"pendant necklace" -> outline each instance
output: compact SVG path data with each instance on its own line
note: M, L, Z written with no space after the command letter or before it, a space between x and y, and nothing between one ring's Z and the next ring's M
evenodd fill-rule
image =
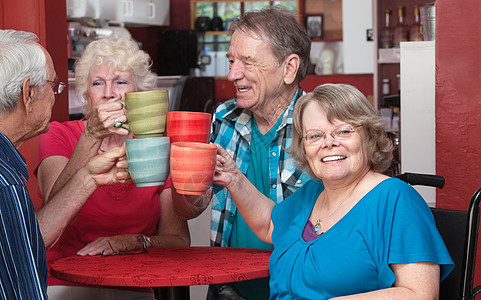
M321 223L327 219L331 216L339 209L341 205L351 197L354 191L357 187L360 181L359 181L354 188L353 188L348 197L341 201L333 211L327 216L321 219L317 219L316 223L314 226L315 233L316 235L320 235L322 234L321 230L322 228ZM321 209L324 202L325 202L326 194L327 193L324 193L321 205Z

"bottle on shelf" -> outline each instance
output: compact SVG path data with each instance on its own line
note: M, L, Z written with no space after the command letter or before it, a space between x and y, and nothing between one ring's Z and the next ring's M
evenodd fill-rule
M404 22L404 6L398 6L398 23L394 26L393 31L393 47L398 48L400 47L400 42L403 42L408 41L408 36L409 28Z
M383 82L382 87L382 92L383 96L388 96L390 93L390 79L386 78L385 78L381 81Z
M419 7L418 5L414 5L414 22L410 25L409 32L409 40L412 41L423 41L423 38L421 32L421 28L419 11Z
M393 46L393 30L390 23L390 18L391 12L388 8L385 11L385 22L384 26L381 31L380 36L380 48L392 48Z

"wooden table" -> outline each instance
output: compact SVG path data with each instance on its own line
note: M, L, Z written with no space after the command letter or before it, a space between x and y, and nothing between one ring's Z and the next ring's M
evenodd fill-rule
M227 247L161 247L148 249L148 253L107 256L74 256L61 259L51 263L50 270L52 276L64 280L88 285L134 287L166 287L215 284L249 280L268 276L268 262L271 252L267 250Z

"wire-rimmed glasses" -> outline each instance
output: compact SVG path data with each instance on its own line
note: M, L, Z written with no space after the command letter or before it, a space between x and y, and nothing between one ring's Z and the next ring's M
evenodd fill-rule
M55 78L55 80L47 80L47 81L51 86L54 93L56 95L60 94L64 89L66 85L64 82L58 81L58 78Z
M307 145L314 145L323 142L328 134L334 139L339 140L345 140L351 137L352 133L354 133L358 127L362 127L362 125L355 126L348 124L342 124L335 127L334 129L327 133L319 130L312 130L308 131L304 138Z

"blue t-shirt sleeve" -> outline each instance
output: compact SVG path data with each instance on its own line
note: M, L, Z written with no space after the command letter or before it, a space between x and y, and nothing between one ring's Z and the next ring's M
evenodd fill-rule
M387 264L425 262L431 262L441 266L441 281L454 269L454 264L444 243L438 231L432 214L428 206L422 197L414 188L407 184L396 179L390 179L391 187L381 191L381 193L386 193L386 198L396 199L392 205L387 205L384 214L383 230L386 244L389 246L386 249ZM384 268L381 272L390 272L390 269Z

